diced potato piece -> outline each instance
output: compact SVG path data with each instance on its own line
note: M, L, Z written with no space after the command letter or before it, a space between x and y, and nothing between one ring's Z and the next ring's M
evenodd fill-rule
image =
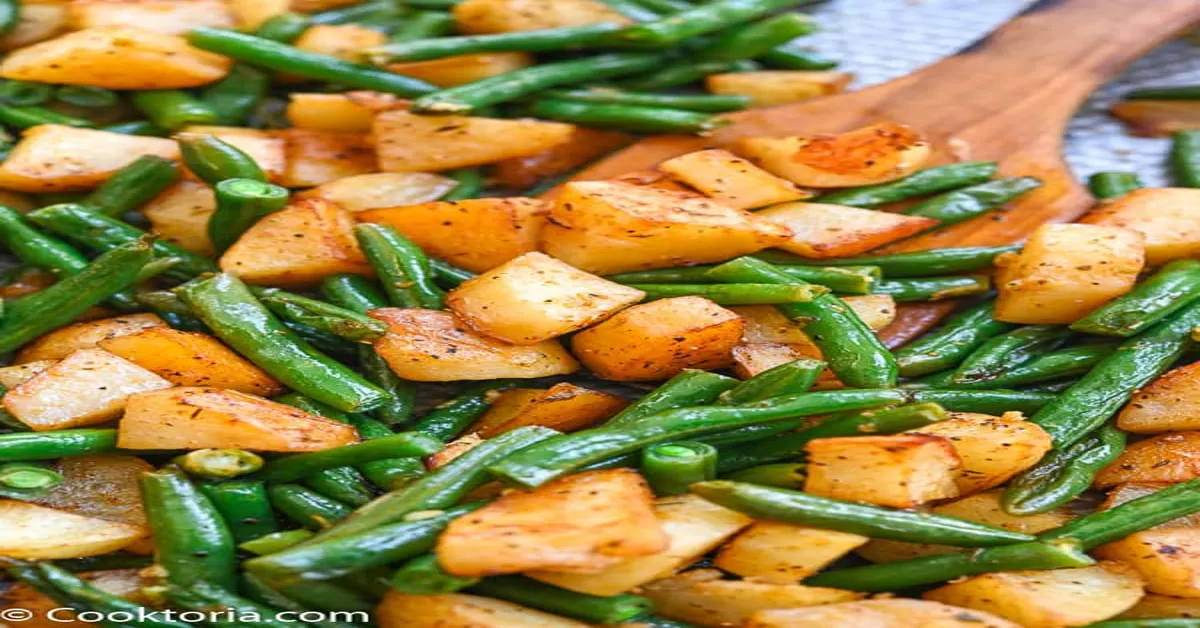
M1133 606L1143 596L1143 582L1133 570L1117 563L1103 563L1092 566L1044 571L1021 571L990 573L963 579L925 593L923 598L991 613L1011 620L1027 628L1057 628L1083 625L1110 618Z
M627 405L626 401L614 395L581 387L568 383L559 383L548 389L510 389L499 394L491 404L488 411L467 431L488 438L526 425L540 425L564 432L575 431L601 422L615 414Z
M861 186L895 180L911 174L926 162L931 154L931 147L913 130L903 125L887 122L861 128L836 135L743 138L735 142L733 152L743 155L768 171L800 185L820 188Z
M478 577L544 569L565 572L591 573L617 563L620 559L656 554L667 549L669 541L653 512L653 495L646 483L636 471L626 469L592 471L568 476L532 491L508 493L473 513L453 521L438 539L436 552L442 567L452 575Z
M1130 482L1183 482L1200 476L1200 432L1182 432L1164 433L1132 444L1114 461L1098 473L1094 481L1094 487L1102 488Z
M673 178L665 172L655 169L630 172L608 179L607 182L620 183L641 187L645 187L685 193L690 197L704 197L694 189Z
M55 469L65 477L62 483L35 501L40 505L83 516L118 522L138 527L143 531L142 538L123 549L138 554L151 554L153 549L140 489L140 478L143 473L153 471L154 467L139 457L120 455L80 456L58 460Z
M46 360L56 360L61 359L80 349L97 347L101 341L152 328L166 328L167 324L155 314L141 313L101 319L68 325L43 335L33 342L23 347L14 360L17 364Z
M1149 188L1134 191L1100 206L1080 221L1085 223L1103 226L1131 229L1144 235L1146 259L1147 265L1158 266L1177 259L1192 259L1200 257L1200 222L1195 217L1195 208L1200 201L1200 190L1187 188Z
M308 52L356 62L362 49L385 44L388 37L382 31L353 24L316 24L306 29L292 44L297 49Z
M1145 580L1147 590L1154 593L1182 597L1200 598L1200 528L1171 528L1147 530L1132 534L1120 540L1103 545L1094 551L1097 556L1129 565Z
M385 67L388 71L420 79L441 87L451 87L503 74L533 65L535 59L529 53L519 52L501 52L497 53L471 54L459 55L424 61L391 64Z
M12 299L41 291L55 283L57 279L52 273L36 268L29 267L14 269L8 283L0 287L0 298Z
M909 599L874 599L862 601L832 604L796 609L768 610L757 612L744 624L744 628L827 628L843 626L858 628L913 628L917 626L932 628L1022 628L1017 624L989 614L934 602Z
M794 583L821 570L851 551L865 544L870 538L861 535L768 521L762 521L755 524L738 536L721 550L713 564L723 570L744 577L777 584Z
M487 271L526 253L536 250L538 238L546 222L549 205L546 201L522 198L489 198L458 201L430 202L407 206L383 208L360 212L356 216L360 221L381 223L391 226L412 240L430 255L475 272Z
M380 113L374 119L373 132L381 170L392 172L428 172L482 165L510 158L531 156L570 139L575 127L569 124L527 119L500 119L452 115L417 115L404 111L393 110Z
M950 442L962 462L955 481L961 494L966 495L1002 485L1017 474L1038 463L1044 455L1052 449L1051 438L1041 427L1022 419L970 413L958 413L950 418L906 433L931 435L944 438Z
M1004 511L1000 503L1003 490L996 490L976 494L932 507L930 512L990 525L1014 531L1035 534L1064 525L1075 517L1066 509L1060 508L1043 513L1025 516L1011 515ZM889 562L930 555L971 550L943 545L914 543L874 539L855 550L856 554L873 562Z
M242 235L219 259L222 270L236 275L247 283L294 286L312 285L333 274L346 273L369 275L373 272L353 234L354 219L350 213L334 203L320 199L301 199L279 211L264 217Z
M758 611L787 609L863 599L865 594L839 589L751 581L723 580L719 570L698 569L651 583L644 587L643 594L655 601L656 612L664 617L715 628L741 625Z
M440 175L424 173L372 173L340 178L299 193L296 198L319 198L336 203L353 213L373 209L406 206L436 201L459 185L455 180Z
M473 432L467 434L450 442L442 449L428 456L425 461L427 468L432 471L446 465L484 442L483 438Z
M212 256L215 250L207 231L207 225L216 205L214 192L210 186L196 181L184 180L175 183L142 207L140 211L151 224L152 231L166 241L201 255Z
M362 174L372 173L377 170L374 150L365 134L355 133L342 133L297 129L286 129L278 132L285 142L285 168L278 180L279 184L290 188L315 186Z
M577 269L542 253L531 251L462 284L447 296L447 306L472 327L485 335L519 345L533 344L590 326L643 299L645 295L642 291L609 281Z
M779 205L759 211L756 215L764 219L787 227L794 234L788 241L777 246L787 251L810 258L832 258L858 255L936 226L939 222L930 218L836 205L797 202Z
M228 5L235 18L236 23L241 30L252 32L258 28L261 24L272 17L290 11L292 0L228 0Z
M1031 324L1064 324L1074 322L1110 300L1123 294L1133 287L1144 264L1143 237L1138 232L1123 228L1076 224L1047 224L1037 229L1020 253L997 259L998 272L996 282L999 291L994 318L1009 322Z
M0 614L12 613L12 609L20 609L30 614L30 619L21 622L21 628L59 628L64 626L83 627L91 627L97 625L79 620L75 613L65 610L61 604L38 592L26 584L18 582L0 594ZM76 574L97 589L113 595L141 603L145 601L140 589L144 584L137 569L126 569L91 572Z
M99 130L49 124L32 127L24 132L21 139L0 166L0 188L37 193L85 190L97 186L139 156L152 155L173 159L178 158L178 149L175 142L162 138L128 135Z
M879 331L891 324L897 317L897 305L894 298L890 295L882 294L869 294L843 297L841 298L867 326L874 331Z
M331 9L349 6L359 4L362 0L290 0L290 9L295 12L306 13L322 12Z
M132 3L125 0L72 0L69 5L68 22L72 29L85 29L99 27L121 27L134 24L139 28L172 35L184 35L192 28L201 26L226 28L234 26L233 17L225 3L219 0L140 0Z
M228 58L191 47L182 37L128 26L109 26L77 31L14 51L0 62L0 76L9 79L132 90L185 88L203 85L222 78L232 64ZM138 155L123 154L131 159Z
M100 349L80 349L26 382L8 392L3 398L4 409L36 432L100 424L120 415L126 404L128 397L136 393L169 388L172 384L159 376L128 361Z
M745 324L743 339L749 343L778 343L792 345L803 345L812 344L807 335L803 332L801 324L791 320L782 314L776 307L769 305L754 305L750 306L734 306L729 309L741 316Z
M570 139L531 156L508 159L497 162L492 166L492 176L499 185L507 189L520 190L528 189L545 180L571 172L606 154L630 143L633 138L625 133L580 127L574 130Z
M102 555L119 550L145 536L145 528L124 523L82 516L21 501L0 499L0 557L34 560L61 559Z
M513 346L477 334L450 312L417 309L384 308L371 311L370 315L390 325L387 334L374 342L375 350L398 376L413 381L439 381L484 380L503 378L533 378L572 373L578 369L578 364L556 340L548 340L531 346Z
M1101 505L1100 509L1110 509L1135 499L1149 495L1169 486L1172 483L1158 482L1154 483L1148 482L1132 482L1117 485L1110 489L1105 500ZM1189 514L1155 526L1151 529L1200 527L1200 513Z
M1117 427L1125 431L1136 433L1154 433L1174 431L1200 430L1200 362L1195 362L1169 371L1137 392L1117 416Z
M572 351L587 368L601 378L619 381L642 381L667 379L687 369L713 369L729 365L732 360L732 350L740 341L744 326L740 316L702 297L691 296L658 300L628 308L600 324L580 332L571 339Z
M749 96L752 106L766 107L806 100L842 92L854 78L853 74L830 71L790 71L782 70L713 74L705 77L705 87L712 94Z
M389 590L375 613L380 628L482 628L489 627L518 628L588 628L588 624L491 598L461 594L431 595L405 595Z
M0 38L0 50L10 51L49 39L57 35L67 27L67 7L63 4L42 4L22 3L19 13L18 21L11 31Z
M780 343L745 343L735 346L732 351L733 373L740 379L747 379L775 367L803 358L808 357L792 345Z
M197 135L210 135L230 144L244 152L256 162L272 182L280 182L288 167L288 157L285 140L277 132L237 127L193 125L185 127L175 134L176 139ZM194 178L193 174L185 169L185 175Z
M952 498L960 494L956 482L962 463L950 442L941 437L913 434L889 436L864 436L815 439L805 446L809 461L804 488L805 492L848 501L858 501L899 508L908 508L939 499Z
M353 91L337 94L315 93L289 93L289 103L286 110L286 116L295 128L325 131L365 133L370 132L375 115L379 112L395 109L407 109L409 105L408 101L391 94L369 91Z
M546 29L606 22L629 24L630 20L607 5L595 0L466 0L455 5L452 11L458 31L465 34L480 34L513 32Z
M661 163L656 167L719 202L737 209L749 209L809 198L812 194L799 188L789 181L782 179L723 149L707 149L686 154Z
M628 559L596 573L582 574L532 572L525 575L547 583L574 591L595 595L610 596L626 592L650 581L670 576L716 547L752 522L750 518L734 511L723 508L694 495L686 494L678 496L660 498L655 505L656 517L670 540L669 549L651 556Z
M1182 598L1151 594L1146 595L1133 607L1119 615L1116 619L1151 619L1174 618L1200 618L1200 598Z
M1200 129L1200 104L1193 100L1143 100L1139 99L1120 102L1112 106L1109 111L1113 116L1124 122L1130 134L1145 137L1167 137L1176 132Z
M4 390L8 390L17 387L57 363L58 359L51 359L49 360L41 360L0 368L0 385Z
M214 338L206 334L159 327L101 341L102 348L156 374L178 386L208 386L238 391L261 396L271 396L283 393L287 389L271 376Z
M590 181L565 184L550 215L550 223L542 232L542 247L545 252L584 270L600 274L721 261L786 243L790 235L788 228L758 218L755 214L726 206L701 196L621 183Z

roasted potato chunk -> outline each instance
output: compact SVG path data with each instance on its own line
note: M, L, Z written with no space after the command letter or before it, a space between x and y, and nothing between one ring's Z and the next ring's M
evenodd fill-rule
M1099 509L1110 509L1125 503L1151 494L1171 485L1171 483L1130 482L1116 485L1109 490L1105 500L1101 505ZM1200 528L1200 513L1192 513L1158 525L1150 529L1155 529L1188 527Z
M909 175L924 164L931 154L931 147L913 129L894 123L881 123L836 135L796 136L778 138L762 137L743 138L735 142L733 151L748 158L770 172L800 185L819 188L860 186L890 181Z
M61 3L45 4L22 3L19 13L17 24L6 34L0 38L0 50L10 51L52 38L67 28L68 7Z
M482 628L486 626L502 626L506 628L589 628L587 624L491 598L460 594L432 595L405 595L390 590L376 611L378 624L382 628Z
M1194 208L1200 200L1200 190L1185 188L1150 188L1137 190L1102 205L1080 221L1088 224L1129 229L1139 232L1144 236L1146 260L1148 265L1158 266L1177 259L1193 259L1200 256L1200 226L1194 218Z
M1114 461L1098 473L1094 481L1094 487L1102 488L1130 482L1183 482L1200 476L1200 457L1193 452L1200 451L1200 432L1175 432L1161 434L1132 444Z
M225 3L218 0L140 0L136 2L121 0L72 0L68 5L68 23L72 29L86 29L98 27L122 27L133 24L142 29L173 35L183 35L193 28L200 26L226 28L234 26L233 17Z
M808 357L800 350L794 346L782 343L742 343L732 348L733 370L734 374L740 379L747 379L778 366Z
M1150 619L1173 618L1200 618L1200 598L1182 598L1151 594L1147 594L1133 607L1119 615L1116 619Z
M122 549L139 554L151 554L153 549L140 489L140 475L154 470L153 466L138 457L120 455L99 455L60 459L54 469L63 475L65 481L35 501L40 505L83 516L128 524L143 529L143 538Z
M801 189L789 181L782 179L723 149L707 149L686 154L660 163L657 168L717 201L735 209L750 209L810 198L812 193Z
M147 530L141 526L78 515L22 501L0 499L0 557L33 560L61 559L102 555L119 550L145 536Z
M530 188L545 180L571 172L604 155L628 144L634 139L626 133L579 127L574 130L569 140L530 156L497 161L492 168L492 175L498 185L508 189L523 190Z
M48 360L41 360L0 368L0 387L7 390L17 387L57 363L60 360L54 359Z
M758 212L757 216L788 228L793 234L786 243L778 244L779 248L810 258L832 258L858 255L933 227L938 221L928 218L836 205L797 202L774 206Z
M804 447L809 457L804 492L850 501L859 501L898 508L908 508L935 500L955 497L960 493L956 483L962 463L950 441L940 437L915 434L904 434L891 436L864 436L815 439Z
M483 380L501 378L534 378L571 373L578 369L578 364L556 340L547 340L530 346L514 346L477 334L450 312L417 309L384 308L371 311L370 315L390 325L387 334L374 342L375 349L398 376L414 381L440 381Z
M590 370L601 378L619 381L642 381L667 379L687 369L712 369L729 365L732 360L732 350L740 341L744 326L740 316L701 297L691 296L663 299L631 307L613 316L604 322L576 334L571 341L572 352Z
M574 431L602 422L628 405L626 401L614 395L581 387L568 383L559 383L548 389L511 389L500 393L491 404L488 411L467 431L488 438L526 425L538 425L564 432Z
M1200 361L1171 370L1138 391L1117 416L1117 427L1125 431L1136 433L1156 433L1172 431L1200 430Z
M372 129L381 170L391 172L433 172L487 164L506 159L530 156L569 140L574 130L573 125L529 119L500 119L454 115L417 115L404 111L394 110L380 113L374 119ZM496 138L505 138L501 143Z
M842 92L854 78L852 74L828 71L789 71L784 70L725 73L708 75L705 79L706 90L714 94L749 96L752 106L766 107L806 100Z
M949 440L962 462L955 481L961 494L966 495L1002 485L1017 474L1036 464L1052 447L1051 438L1042 428L1021 418L1003 417L972 413L956 413L948 419L907 433L937 436Z
M11 190L38 193L85 190L97 186L140 155L152 155L173 159L179 157L176 143L162 138L127 135L99 130L49 124L32 127L24 132L21 139L0 166L0 187Z
M152 231L166 241L201 255L212 256L215 250L207 231L207 225L216 207L215 194L210 186L196 181L182 180L172 185L141 208L141 212L151 224Z
M381 31L354 24L315 24L306 29L291 45L304 51L357 62L361 50L386 43L388 37Z
M1021 628L1017 624L990 614L929 601L906 599L874 599L870 600L823 605L797 609L766 610L756 613L744 624L745 628L828 628L836 626L852 626L856 628L912 628L916 626L947 628Z
M264 22L274 16L288 12L291 8L292 0L229 0L228 5L235 18L236 23L240 29L251 32L255 30Z
M367 133L371 131L375 115L380 112L395 109L408 109L409 102L391 94L368 91L352 91L338 94L314 93L291 93L285 115L294 128L335 132Z
M388 71L420 79L441 87L451 87L503 74L533 65L534 57L526 52L501 52L497 53L471 54L459 55L423 61L390 64L386 66Z
M582 25L601 22L630 23L628 18L606 5L595 0L466 0L455 5L452 11L458 30L463 33L476 34L503 33Z
M865 594L840 589L740 580L723 580L720 571L699 569L650 583L643 588L643 594L655 601L656 612L665 617L715 628L741 625L758 611L777 610L857 600L863 598Z
M1147 591L1170 596L1200 598L1200 528L1171 528L1146 530L1132 534L1120 540L1101 546L1094 551L1097 556L1129 565L1145 580Z
M754 524L721 549L713 564L723 570L743 577L776 584L794 583L819 571L848 553L868 542L868 537L855 534L767 521Z
M455 180L440 175L424 173L372 173L340 178L298 193L298 198L318 198L333 202L352 212L361 212L366 210L414 205L436 201L459 185Z
M102 348L158 375L176 385L183 386L207 386L232 390L262 396L278 395L286 390L283 385L264 371L209 335L195 332L185 332L163 327L156 327L129 334L100 341Z
M101 341L153 328L167 328L166 323L153 313L132 314L77 323L63 327L42 336L19 351L14 360L17 364L46 360L58 360L80 349L93 348L98 347Z
M285 168L277 180L280 185L291 188L316 186L354 176L377 172L375 152L366 135L358 133L346 133L300 129L286 129L278 132L285 144Z

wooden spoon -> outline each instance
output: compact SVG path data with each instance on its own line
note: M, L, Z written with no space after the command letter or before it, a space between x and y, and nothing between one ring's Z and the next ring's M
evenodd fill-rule
M1003 211L916 238L888 250L896 251L955 246L999 245L1020 241L1042 223L1072 221L1088 209L1094 199L1070 172L1062 156L1062 141L1066 125L1085 98L1129 63L1200 19L1200 0L1041 0L982 40L958 54L907 76L862 90L820 99L730 114L733 124L708 137L660 136L645 139L579 173L575 179L602 179L649 168L666 159L703 148L726 145L739 137L841 132L885 120L908 124L934 142L937 163L982 159L1001 162L1000 174L1037 176L1045 184ZM887 337L896 343L933 325L949 308L941 303L906 309Z

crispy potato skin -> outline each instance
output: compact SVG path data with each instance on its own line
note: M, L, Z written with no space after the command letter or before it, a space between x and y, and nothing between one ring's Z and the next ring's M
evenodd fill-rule
M797 136L778 138L755 137L738 139L733 146L732 151L746 157L766 170L802 186L822 188L833 187L850 187L886 182L907 176L926 163L932 152L930 145L911 129L902 125L886 122L835 135Z
M285 145L285 167L278 179L280 185L291 188L305 188L337 181L344 178L377 172L376 157L373 146L365 133L350 133L301 129L285 129L278 132Z
M487 438L527 425L538 425L555 429L562 432L571 432L598 424L614 415L629 403L617 396L563 382L555 385L548 389L510 389L499 394L488 410L468 431Z
M1158 435L1132 444L1112 463L1097 474L1093 484L1098 489L1129 482L1183 482L1200 476L1200 432L1172 432Z
M1170 431L1184 431L1200 429L1200 363L1192 363L1169 371L1137 392L1127 405L1122 409L1117 418L1117 427L1128 432L1153 434Z
M813 194L786 180L775 176L756 166L750 162L723 149L707 149L686 154L660 163L657 168L714 200L736 209L750 209L809 198Z

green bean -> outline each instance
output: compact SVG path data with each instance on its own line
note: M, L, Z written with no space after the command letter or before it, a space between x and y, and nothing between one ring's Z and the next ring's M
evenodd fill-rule
M963 162L959 163L927 168L901 179L885 183L846 189L819 196L818 202L866 208L872 208L921 196L955 190L960 188L986 183L997 172L998 166L995 162Z
M586 466L661 442L685 440L742 427L838 411L870 408L905 401L907 394L894 389L831 391L784 396L736 407L708 406L666 411L628 424L603 426L550 438L491 465L488 470L498 479L526 488L535 488Z
M1042 353L1055 349L1065 341L1069 333L1064 327L1055 325L1028 325L992 338L984 343L964 360L957 369L952 381L957 384L965 384L989 381L1004 374L1010 369L1030 361Z
M251 574L243 572L239 578L239 592L250 600L275 609L297 613L304 613L313 609L297 601L270 587ZM312 620L314 613L303 615L308 619L304 624L319 628L362 628L363 624L329 620Z
M679 495L687 492L691 484L716 479L718 449L706 443L681 441L653 445L642 450L641 465L641 472L657 495Z
M821 438L846 437L867 434L893 434L925 426L946 419L945 409L935 403L926 402L872 410L839 414L825 419L815 425L776 438L721 450L718 465L719 472L726 473L760 465L797 458L803 456L805 446L813 440Z
M209 125L218 123L221 119L219 113L203 101L182 90L165 89L167 90L145 90L131 92L131 103L153 123L169 131L175 130L188 125Z
M213 186L227 179L247 179L267 183L267 175L253 158L242 150L215 136L204 134L188 134L178 140L183 161L190 171L202 180Z
M75 274L87 267L88 259L71 246L53 237L40 232L27 223L23 215L7 207L0 206L0 243L20 261L31 266L50 271L59 277Z
M823 361L804 358L800 358L766 370L740 383L733 388L722 393L719 397L720 405L743 405L786 395L803 393L810 389L826 366Z
M272 509L264 483L250 480L239 480L222 483L202 485L201 490L208 497L227 525L235 543L243 543L276 532L279 526Z
M456 576L448 573L441 567L435 554L427 554L410 560L399 567L391 579L392 588L409 595L436 595L453 593L478 583L480 578Z
M263 467L264 463L263 459L255 453L239 449L201 449L192 451L176 458L173 462L188 474L211 480L222 480L231 479L257 471Z
M139 120L102 126L102 130L110 132L130 135L163 137L169 133L165 130L147 120Z
M179 178L179 168L173 161L152 155L143 155L119 170L82 200L82 203L107 216L118 217L130 211L140 208L169 187Z
M426 471L424 465L419 458L411 457L396 458L376 460L361 463L356 465L365 477L375 485L385 490L396 490L408 482L424 475ZM372 440L393 436L392 430L382 423L369 418L355 415L349 419L364 440Z
M661 17L660 13L646 6L642 2L635 0L602 0L603 3L612 9L636 22L644 22L657 20Z
M1034 415L1030 420L1051 434L1057 450L1069 446L1102 425L1130 399L1136 390L1160 375L1192 345L1190 334L1200 323L1200 305L1194 304L1159 322L1142 334L1125 341L1114 352Z
M1091 485L1097 473L1116 459L1125 450L1126 438L1125 433L1111 426L1104 426L1082 440L1066 448L1050 452L1036 465L1023 472L1010 481L1001 501L1003 509L1011 515L1025 516L1049 511L1066 504L1084 493Z
M39 106L50 100L54 92L54 88L50 85L43 83L15 80L7 80L0 83L0 103L13 106Z
M607 624L625 621L645 614L653 609L653 601L640 595L625 594L608 597L590 595L567 590L521 576L499 576L484 579L478 584L470 588L471 592L516 603L525 606L594 624Z
M875 293L891 295L897 302L933 302L948 299L985 294L991 289L991 278L986 275L964 276L918 278L886 279L876 284L874 288Z
M273 507L292 521L314 531L324 530L349 516L352 510L349 506L319 494L309 489L293 484L267 486L268 496Z
M0 35L9 34L20 23L21 3L16 0L3 0L0 4Z
M385 1L378 2L365 2L327 10L308 15L314 24L341 25L339 24L365 23L369 24L377 20L381 17L396 17L401 15L404 9L395 2Z
M19 129L24 129L45 124L54 124L86 128L94 126L90 121L58 112L50 109L30 106L22 107L0 105L0 123Z
M290 482L302 479L318 471L348 465L387 459L430 455L441 448L441 442L420 432L407 432L319 451L293 455L272 460L252 478L269 482Z
M621 85L624 89L639 91L655 91L693 83L713 74L752 71L759 68L754 62L742 60L738 61L722 61L701 60L677 62L667 64L652 72L622 81Z
M67 570L47 562L41 562L32 566L42 577L46 583L58 589L72 605L79 604L106 615L129 614L137 619L136 625L140 628L190 628L191 624L171 619L169 615L159 613L152 609L100 589L76 576Z
M168 588L168 597L174 605L187 610L215 614L220 618L205 622L213 628L295 628L296 622L279 619L275 610L238 596L233 593L233 585L226 587L218 586L208 582L198 582L188 585L173 585Z
M337 467L318 470L304 477L300 484L324 496L342 503L355 507L363 506L375 498L377 494L374 488L359 471L352 467L346 466Z
M1072 330L1101 335L1124 337L1133 336L1143 329L1185 307L1200 297L1200 262L1193 260L1177 260L1164 266L1155 274L1137 285L1134 289L1111 301L1071 325Z
M228 30L206 27L200 27L190 30L187 36L189 43L198 48L219 54L250 65L276 71L297 74L311 79L331 82L357 89L374 90L406 97L412 97L438 90L435 86L420 80L328 56L299 50L285 44Z
M327 276L321 285L321 293L328 301L344 308L363 314L370 310L387 306L386 298L379 290L377 284L366 278L357 275L343 274Z
M721 478L730 481L793 490L802 490L805 480L805 463L773 463L746 468L729 473Z
M1042 182L1038 179L1031 177L1014 177L999 179L945 193L914 205L903 212L909 215L930 218L940 221L939 228L971 219L993 210L1010 201L1040 186Z
M139 569L147 567L154 563L152 557L123 554L108 554L104 555L53 561L53 564L74 573L97 571L129 569Z
M829 291L824 286L810 285L746 284L627 284L631 287L646 292L646 301L692 295L701 296L720 305L745 305L807 302Z
M921 403L927 402L936 403L953 412L971 412L987 414L1000 415L1010 411L1031 414L1046 406L1056 399L1057 395L1048 393L1000 389L992 390L920 389L912 392L913 401Z
M1124 503L1109 509L1097 511L1058 527L1039 534L1040 541L1055 541L1070 540L1078 542L1085 551L1184 516L1200 512L1200 478L1177 483L1155 492Z
M433 11L420 11L410 15L389 37L389 44L396 44L419 41L439 41L454 30L454 20L448 13ZM372 48L365 52L372 63L376 63L369 55L376 49Z
M116 448L116 429L106 429L86 428L78 429L57 430L50 432L31 432L0 434L0 462L42 460L113 453Z
M641 47L667 48L689 38L723 30L733 26L750 22L772 13L804 4L804 0L718 0L667 16L657 21L638 24L627 28L613 35L614 42Z
M239 64L234 66L225 77L205 88L200 98L218 115L220 124L229 125L243 125L263 100L270 86L270 79L264 72L248 66Z
M1200 99L1200 87L1187 85L1182 86L1150 87L1136 89L1125 94L1124 98L1130 100L1148 99L1153 100L1196 100Z
M321 354L283 325L259 302L242 282L232 275L220 274L182 287L181 294L184 300L216 335L240 353L293 389L342 411L367 411L387 401L388 393L367 381L353 371Z
M474 198L480 194L484 186L483 173L477 168L468 168L451 172L448 176L457 181L457 186L438 200L445 201L454 201Z
M380 65L398 62L429 60L465 54L504 52L551 52L596 46L625 27L616 21L592 24L517 32L452 37L426 38L402 41L397 41L363 51L362 55L372 63Z
M650 53L610 53L577 59L541 64L478 80L459 86L447 88L416 98L410 106L415 113L464 114L480 108L512 101L558 85L588 82L650 70L662 64L664 59L663 55Z
M500 381L476 384L457 397L429 411L414 424L414 429L446 442L455 439L489 409L498 392L512 386L512 382Z
M1171 172L1176 184L1182 187L1193 188L1200 187L1200 131L1176 131L1172 136L1170 158Z
M695 4L686 0L639 0L640 4L662 15L675 13L694 8Z
M119 96L113 90L97 87L77 85L65 85L54 89L54 98L60 102L78 107L102 109L116 106L119 102Z
M1037 357L1026 363L1014 367L993 378L969 384L961 384L951 381L944 387L955 388L1010 388L1059 379L1076 375L1082 375L1109 356L1115 350L1115 345L1107 343L1085 345L1064 349Z
M805 331L821 350L835 375L848 386L863 388L894 386L897 375L897 366L894 357L864 322L843 302L835 296L826 294L806 303L795 303L776 306L787 318L806 320ZM743 257L721 265L707 272L711 278L727 282L753 282L791 284L799 281L762 260Z
M821 260L802 260L789 254L773 253L761 253L756 256L776 264L802 263L836 267L870 265L878 267L884 277L917 277L973 271L992 267L996 256L1020 250L1020 245L997 247L971 247L947 248L877 256L868 256Z
M965 310L948 319L944 324L895 352L900 374L905 377L916 377L955 367L963 360L991 338L1015 327L1013 324L997 321L993 319L994 303L989 301Z
M558 100L566 100L604 104L640 106L656 108L679 109L699 112L716 113L741 110L750 106L750 97L737 95L687 94L662 94L626 92L611 88L593 87L582 89L562 89L545 91L542 95Z
M275 553L296 545L312 537L314 532L304 529L297 529L285 531L273 532L240 543L238 548L259 556Z
M719 35L711 44L706 45L700 54L701 58L728 61L750 59L758 57L798 37L813 33L816 29L816 25L809 17L798 13L785 13L732 28Z
M307 608L336 613L343 612L364 613L367 618L377 605L365 598L372 593L364 587L364 583L355 582L344 584L329 582L308 582L301 586L284 586L272 587L279 593ZM295 624L293 619L291 625Z
M235 585L236 563L234 543L230 531L210 500L196 488L178 468L171 466L141 475L141 488L147 519L155 538L157 562L167 571L167 581L173 586L190 587L205 584L231 588Z
M0 353L7 353L43 334L71 322L89 308L96 305L131 286L136 282L140 271L151 260L151 247L145 241L135 241L118 247L100 256L85 268L36 293L5 303L5 316L0 321Z
M556 120L589 127L619 129L633 132L652 133L703 133L722 126L724 122L707 114L686 110L626 105L606 104L544 98L534 101L529 111L537 117Z
M477 275L464 269L458 268L442 260L431 258L429 260L431 270L434 276L435 280L445 287L453 288L470 279Z
M1088 180L1089 187L1092 193L1097 199L1104 200L1117 198L1137 189L1144 187L1138 176L1134 173L1118 172L1099 172L1090 176Z
M34 500L41 497L64 481L64 477L59 473L45 466L31 462L13 462L0 465L0 496L11 499L24 500Z
M711 481L692 485L691 491L709 501L756 518L841 531L887 540L951 545L967 547L990 547L1034 540L1030 535L953 517L877 506L828 498L796 491L727 481Z
M385 291L393 305L401 307L416 307L430 309L443 309L445 294L433 283L430 265L423 251L410 240L387 225L363 223L355 226L355 235L365 255L380 277Z
M866 294L871 292L881 275L879 267L865 266L831 268L797 265L778 265L778 269L789 276L811 283L827 287L835 292L850 294ZM606 276L608 280L628 285L633 284L686 284L703 283L711 280L707 272L715 266L699 266L659 269L614 274Z
M385 334L387 327L383 322L352 310L318 300L273 288L251 287L251 291L260 302L282 319L304 324L336 335L352 342L364 342L378 339Z
M263 22L254 32L255 37L277 42L289 44L296 40L314 24L309 16L291 12L284 12L271 17Z
M838 62L810 49L804 47L802 43L803 37L780 46L761 56L759 60L770 67L791 70L825 70L834 68L838 66Z

